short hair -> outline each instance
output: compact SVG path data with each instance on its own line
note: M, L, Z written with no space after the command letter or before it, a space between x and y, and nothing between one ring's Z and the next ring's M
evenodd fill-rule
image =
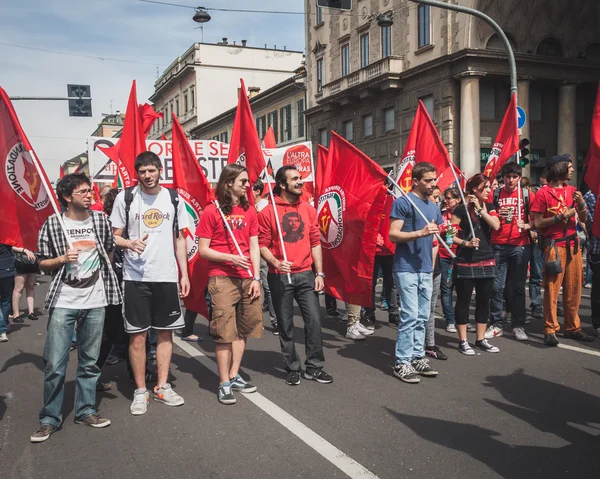
M115 199L119 193L119 189L110 187L110 189L106 192L103 203L103 211L109 216L111 215L113 208Z
M56 188L56 193L59 201L64 208L68 208L68 203L65 199L64 196L72 197L73 192L76 188L82 184L88 184L91 188L91 183L88 177L83 173L74 173L63 176L63 178L58 181Z
M162 166L160 159L156 154L150 151L144 151L137 156L134 162L134 168L136 172L142 167L151 165L156 167L160 170Z
M257 179L252 187L253 191L257 191L258 193L262 195L264 191L264 184L261 179Z
M416 163L412 170L412 179L416 179L418 182L422 179L425 173L437 173L436 169L431 163L425 162Z
M451 198L462 200L459 189L455 186L451 186L444 191L443 194L444 198L447 194L449 194L453 197Z
M293 165L286 165L279 168L276 173L275 180L275 185L273 189L274 194L280 195L282 190L281 188L281 184L287 185L287 171L297 170L297 167Z
M522 177L521 180L521 185L523 188L527 188L531 186L531 182L530 178L526 177Z
M509 175L515 174L519 176L522 176L522 168L518 163L514 162L508 162L502 167L500 175L502 177Z

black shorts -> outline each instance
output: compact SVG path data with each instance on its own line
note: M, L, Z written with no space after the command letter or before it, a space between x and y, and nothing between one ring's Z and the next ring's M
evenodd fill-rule
M181 312L178 283L130 281L124 280L124 293L123 314L125 331L130 334L142 332L151 328L159 330L172 330L184 328L184 318Z

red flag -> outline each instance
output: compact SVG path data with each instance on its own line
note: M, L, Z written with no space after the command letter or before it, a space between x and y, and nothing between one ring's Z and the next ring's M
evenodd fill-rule
M2 172L0 176L0 203L2 210L0 217L0 243L25 248L36 251L38 232L45 221L57 208L57 200L43 167L35 155L32 147L21 126L10 99L4 90L0 87L0 161ZM44 181L50 192L43 186Z
M586 158L585 163L587 166L587 170L584 179L589 188L598 196L600 193L600 83L599 83L594 112L592 117L591 136L590 146ZM594 221L595 226L598 222Z
M390 216L393 203L395 199L391 194L386 195L386 200L382 217L381 224L379 232L379 236L383 237L383 246L392 253L395 253L396 245L390 241L389 236L390 221Z
M407 192L412 189L412 170L415 164L419 162L429 162L436 168L438 175L444 172L450 166L451 162L446 148L422 101L419 101L419 103L399 168L398 178L397 183Z
M165 133L162 133L160 139L164 141L168 141L168 138L163 134Z
M161 112L156 112L153 107L147 103L142 105L138 105L138 110L142 128L144 139L147 137L150 132L152 125L157 118L161 118L165 115Z
M136 83L135 79L132 84L121 137L119 141L119 158L118 169L125 188L137 183L135 176L134 162L137 155L146 150L145 139L142 123L139 113L139 108L137 102Z
M92 185L94 196L94 202L100 202L101 198L100 197L100 191L97 183L93 182Z
M63 168L61 164L59 167L59 179L62 179L65 175L64 169Z
M483 174L492 180L497 176L501 169L511 156L519 151L519 141L518 122L516 94L513 93L510 103L506 112L487 163L484 169Z
M329 153L329 149L319 144L318 149L317 164L315 174L315 199L317 199L321 196L323 176L325 171L325 166Z
M173 113L172 142L173 172L173 185L184 201L189 223L194 225L184 231L188 255L188 263L190 282L192 286L188 297L184 298L184 303L187 309L199 313L208 319L208 311L204 293L208 280L208 266L207 261L199 257L198 250L198 238L195 234L202 212L214 199L209 183L200 166L198 160L190 146L185 134L175 115Z
M277 148L275 136L273 126L270 126L263 139L262 144L263 148L270 149L272 149Z
M456 179L450 168L454 168L455 172L460 184L456 186L464 188L465 184L465 180L464 173L453 163L440 173L438 170L437 185L442 192L451 186L456 183Z
M333 131L330 148L321 185L321 195L318 202L318 222L321 234L321 244L323 248L323 266L327 278L325 288L330 295L355 305L372 306L372 280L378 233L386 199L387 189L385 185L387 175L383 169L357 148Z

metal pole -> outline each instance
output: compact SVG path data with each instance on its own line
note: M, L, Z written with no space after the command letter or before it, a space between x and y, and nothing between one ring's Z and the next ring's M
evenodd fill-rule
M511 45L506 35L497 23L489 16L475 9L452 4L436 0L411 0L416 3L423 4L440 8L469 14L481 19L488 23L493 28L495 32L502 40L507 51L509 64L510 76L510 80L511 86L509 90L517 96L517 74L515 58Z

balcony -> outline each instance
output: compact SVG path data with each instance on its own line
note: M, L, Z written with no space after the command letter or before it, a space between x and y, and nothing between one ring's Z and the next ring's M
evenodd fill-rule
M399 57L390 56L376 62L368 66L341 78L324 85L322 95L317 100L318 104L333 103L345 103L347 99L358 96L363 97L368 96L368 92L400 87L400 76L403 71L403 59Z

